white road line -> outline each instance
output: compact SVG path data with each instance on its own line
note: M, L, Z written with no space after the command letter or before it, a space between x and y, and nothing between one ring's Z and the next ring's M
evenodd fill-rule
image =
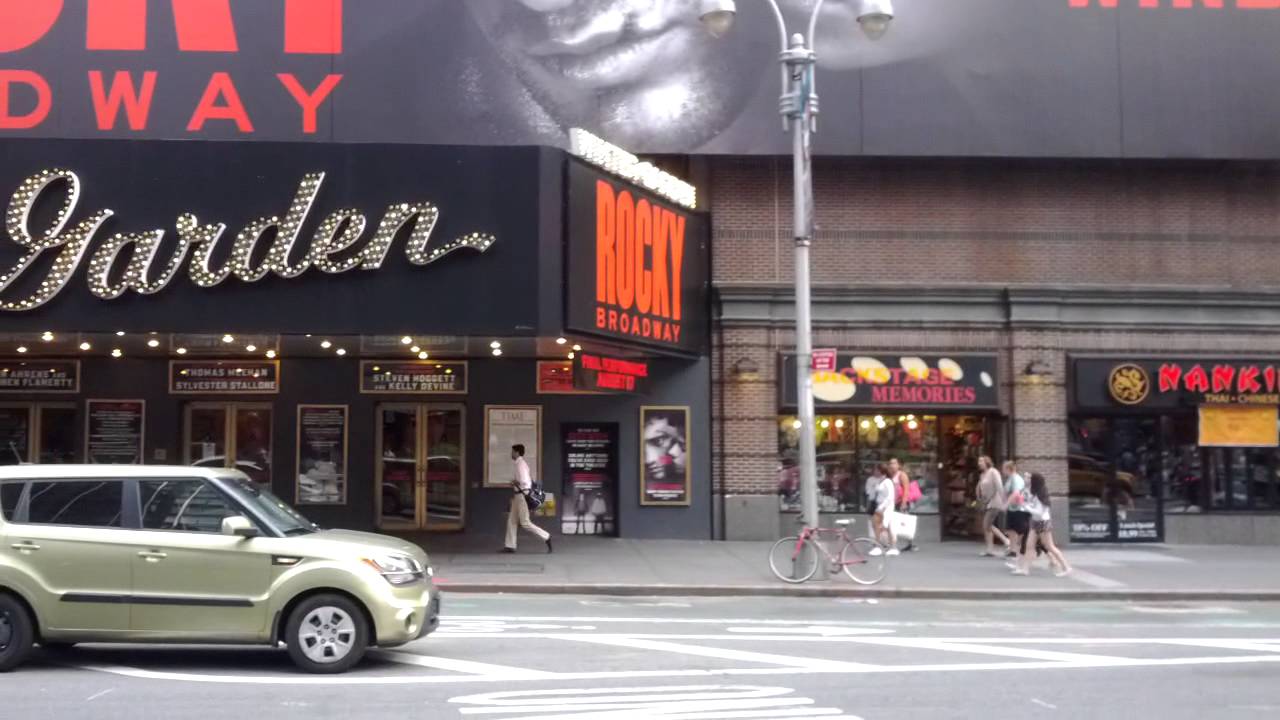
M519 675L527 677L554 677L554 673L550 673L524 668L500 665L412 653L380 650L370 651L370 656L399 663L474 675Z
M110 688L102 691L91 696L86 699L85 702L91 702L108 694L114 691L114 688Z
M596 644L727 660L768 664L794 668L823 669L835 667L849 669L860 669L868 666L862 664L812 658L690 645L659 640L642 639L627 635L597 635L558 635L556 639Z
M1187 646L1249 651L1267 653L1280 653L1280 648L1272 644L1280 641L1268 640L1220 639L1162 639L1154 642L1158 644Z
M770 677L826 673L839 674L869 674L913 672L981 672L1001 670L1060 670L1108 668L1143 668L1205 665L1280 664L1280 655L1251 655L1247 656L1217 656L1159 659L1127 659L1123 663L1055 662L1047 661L854 666L825 664L819 668L782 667L756 668L654 670L564 673L551 673L551 678L558 681L648 678L698 678L756 676ZM212 675L146 670L123 665L72 665L72 667L140 679L166 680L214 684L352 686L462 684L510 684L524 681L528 676L496 675L421 676L363 676L359 674L317 677L239 675Z
M1099 589L1115 589L1129 587L1126 583L1103 577L1093 573L1075 568L1073 568L1070 578L1089 586Z
M527 617L522 622L552 622L578 624L607 624L706 625L749 625L787 627L821 625L840 627L881 628L991 628L1005 631L1012 627L1044 627L1044 622L936 621L869 620L861 621L771 620L728 618L689 618L641 617L618 618L600 617ZM1280 623L1274 622L1179 622L1157 623L1139 622L1106 624L1110 628L1146 629L1172 627L1181 631L1203 628L1221 632L1225 629L1242 630L1273 629L1280 628ZM510 623L511 617L487 616L452 616L443 620L444 626L453 621L485 620ZM1079 627L1095 628L1097 624L1080 622Z
M1058 710L1057 706L1038 699L1032 697L1031 702L1041 707L1053 710Z
M998 645L956 642L944 639L895 637L891 638L864 638L847 638L851 642L861 644L951 652L958 652L1006 657L1048 661L1097 663L1103 665L1111 663L1124 664L1129 658L1089 654L1067 653L1023 648L1003 647Z

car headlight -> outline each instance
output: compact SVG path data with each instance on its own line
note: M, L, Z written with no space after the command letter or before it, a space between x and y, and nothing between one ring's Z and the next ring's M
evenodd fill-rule
M391 584L397 586L408 585L420 580L424 577L424 568L415 560L408 556L388 554L369 558L363 558L363 562L376 570Z

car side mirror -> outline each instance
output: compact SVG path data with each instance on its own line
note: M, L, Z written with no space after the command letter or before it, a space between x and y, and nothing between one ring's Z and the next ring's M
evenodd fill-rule
M235 536L247 539L256 537L260 535L259 529L246 517L242 515L226 517L222 521L221 531L223 535Z

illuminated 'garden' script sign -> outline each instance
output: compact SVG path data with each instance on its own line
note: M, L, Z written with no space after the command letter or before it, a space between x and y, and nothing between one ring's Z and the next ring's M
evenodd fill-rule
M167 259L159 258L166 230L160 229L116 234L95 243L113 210L100 209L69 228L81 194L81 181L74 171L52 168L26 178L13 194L4 220L10 239L23 250L15 265L0 268L0 311L27 311L41 306L59 294L88 257L88 286L93 295L105 300L116 299L131 290L147 296L165 289L186 264L189 277L198 287L211 288L232 277L250 284L271 274L294 279L313 267L330 274L381 268L397 235L407 227L406 260L424 267L460 249L484 253L497 239L491 234L474 232L432 247L429 240L439 217L439 208L428 202L390 204L372 236L362 245L368 218L355 209L339 209L323 219L305 247L298 247L326 174L312 172L303 177L286 215L259 218L247 224L230 242L230 253L219 251L228 227L222 223L203 223L192 213L181 214L176 220L176 247ZM56 203L61 190L61 204L47 230L31 228L33 212L41 201ZM53 263L38 261L49 252ZM258 245L269 242L263 253Z

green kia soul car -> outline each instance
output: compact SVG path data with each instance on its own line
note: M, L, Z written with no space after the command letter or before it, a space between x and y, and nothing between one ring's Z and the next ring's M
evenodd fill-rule
M74 465L0 467L0 672L19 666L36 643L51 649L89 642L209 643L283 645L301 669L318 673L343 672L359 662L369 646L392 647L421 637L437 629L440 605L427 555L419 547L395 538L361 532L320 529L239 471L185 467Z

